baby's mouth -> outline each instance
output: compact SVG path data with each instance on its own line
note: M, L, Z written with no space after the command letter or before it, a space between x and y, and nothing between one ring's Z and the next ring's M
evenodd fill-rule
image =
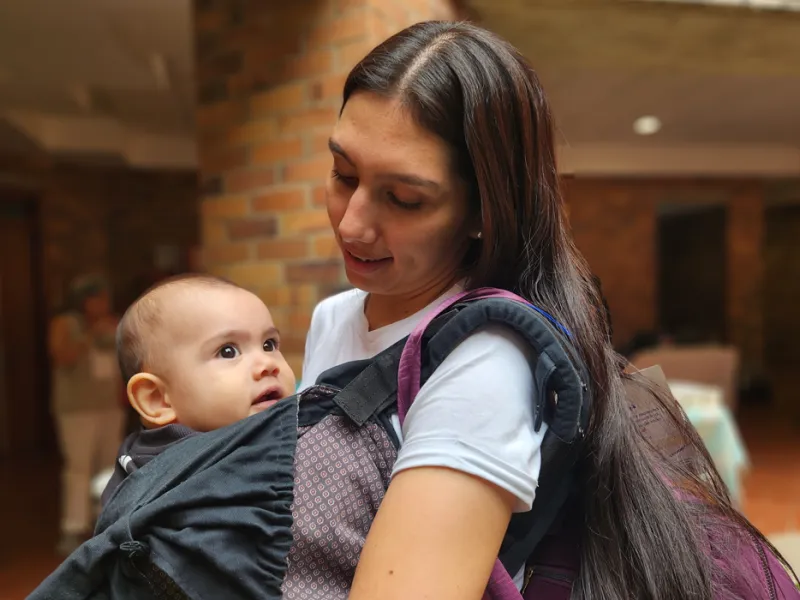
M279 388L272 388L266 392L255 399L252 403L253 406L265 404L270 403L274 403L281 399L283 396Z

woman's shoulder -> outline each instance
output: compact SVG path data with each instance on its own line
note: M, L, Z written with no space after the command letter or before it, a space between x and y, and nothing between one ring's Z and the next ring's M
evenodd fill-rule
M459 398L461 402L485 402L490 398L502 397L504 401L527 406L534 394L534 373L531 367L534 361L534 350L522 335L508 327L497 324L489 324L478 328L456 346L433 371L421 389L416 402L432 398Z
M499 324L487 324L477 329L465 338L444 360L440 366L434 373L440 376L466 376L468 380L474 379L475 372L502 372L505 378L527 379L531 377L530 364L533 358L534 350L521 334L506 326Z

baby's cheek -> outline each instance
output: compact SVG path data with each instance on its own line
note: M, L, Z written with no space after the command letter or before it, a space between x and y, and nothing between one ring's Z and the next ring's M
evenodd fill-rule
M297 383L296 379L294 375L290 370L287 370L287 374L285 376L285 380L283 383L289 395L293 395L296 389ZM288 369L288 364L286 368Z

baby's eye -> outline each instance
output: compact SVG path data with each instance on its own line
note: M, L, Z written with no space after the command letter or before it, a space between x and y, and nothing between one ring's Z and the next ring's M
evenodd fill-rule
M279 345L278 341L275 339L269 339L264 342L263 349L267 352L273 352L277 350Z
M221 347L217 353L217 356L224 359L233 359L239 356L240 353L238 348L234 345L230 344L227 344Z

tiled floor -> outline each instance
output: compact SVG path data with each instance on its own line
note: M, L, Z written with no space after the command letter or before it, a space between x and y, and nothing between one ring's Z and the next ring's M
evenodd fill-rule
M52 458L40 458L12 464L0 463L0 537L3 541L0 545L0 600L23 600L61 561L52 551L56 541L58 500L58 480L57 465Z
M744 410L740 413L739 422L752 462L752 469L745 477L746 500L743 508L746 515L766 535L789 530L800 530L800 445L800 425L785 420L760 417L756 412Z
M0 600L23 600L30 591L59 564L59 560L53 553L57 520L58 481L56 463L51 459L32 459L24 463L0 464L0 584ZM749 409L741 412L739 419L745 441L751 456L753 469L745 478L746 496L744 512L766 535L800 527L800 467L800 427L784 421L764 417L761 411Z

